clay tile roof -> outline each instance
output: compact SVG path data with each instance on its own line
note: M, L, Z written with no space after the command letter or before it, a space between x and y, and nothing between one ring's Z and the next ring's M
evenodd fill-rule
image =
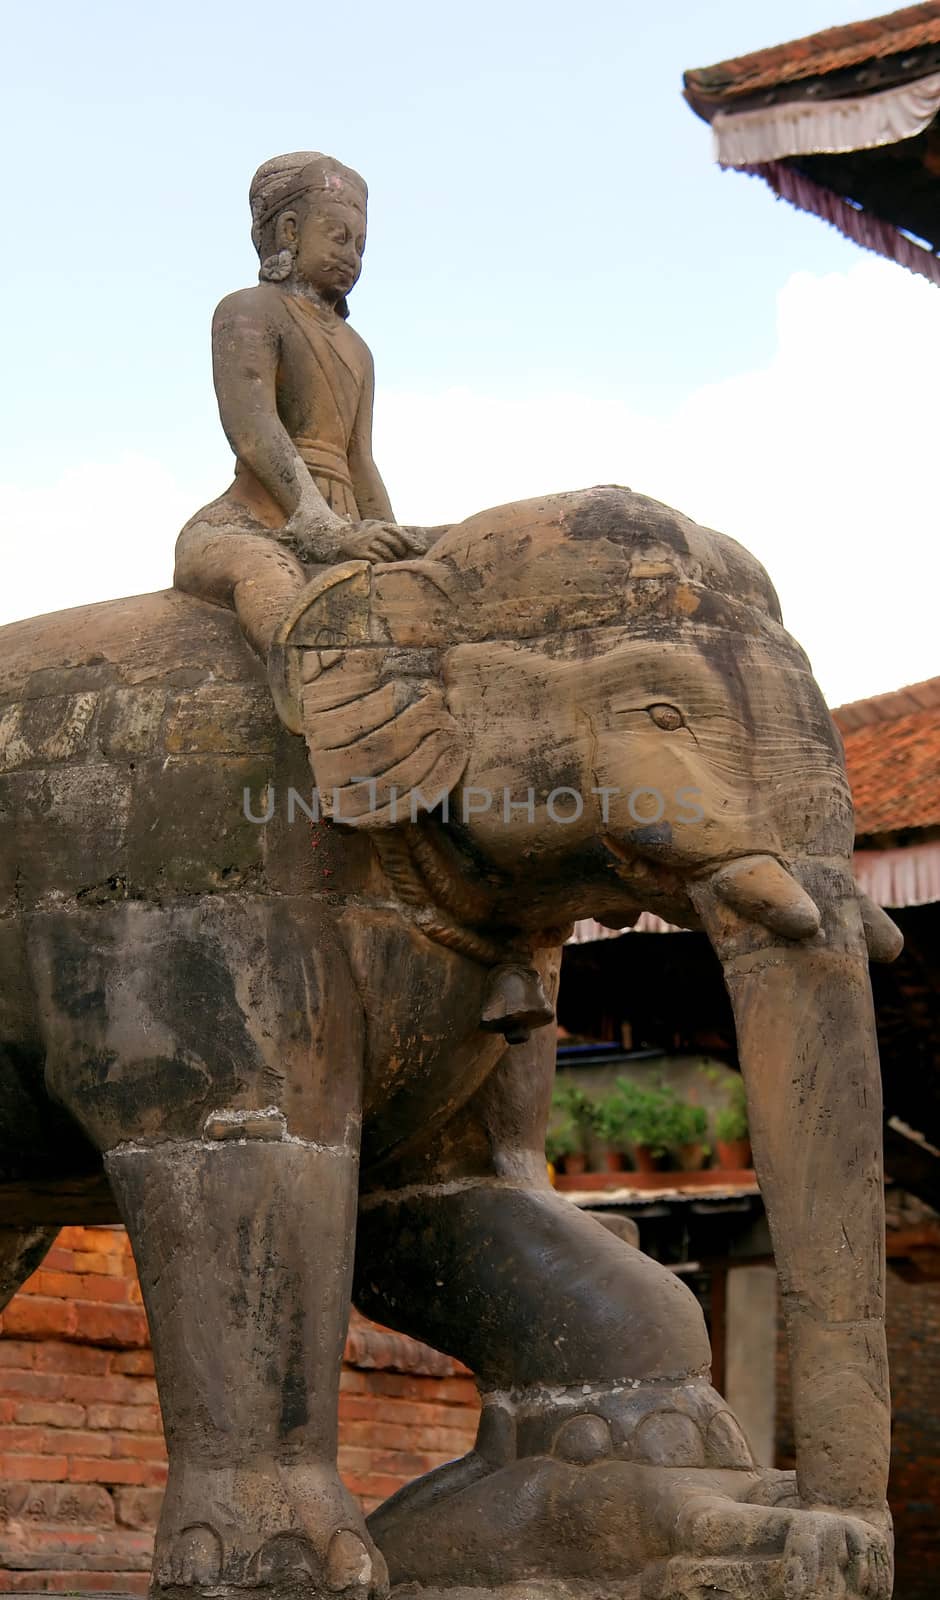
M940 826L940 677L891 693L839 707L832 714L844 738L848 771L856 810L856 827L859 838Z
M930 0L870 20L834 27L812 35L703 68L685 72L684 81L690 101L724 100L851 68L866 62L940 43L940 0Z

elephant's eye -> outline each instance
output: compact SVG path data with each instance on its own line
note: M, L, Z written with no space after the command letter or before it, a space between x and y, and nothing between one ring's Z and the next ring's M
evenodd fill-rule
M675 730L685 725L682 713L673 705L661 702L649 705L646 709L652 721L660 728L666 730Z

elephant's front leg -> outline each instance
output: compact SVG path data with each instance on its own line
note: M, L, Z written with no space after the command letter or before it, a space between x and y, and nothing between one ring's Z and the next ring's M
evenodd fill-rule
M485 1395L475 1451L399 1492L369 1522L397 1581L450 1582L514 1581L517 1543L510 1504L531 1505L539 1456L588 1465L612 1457L752 1467L751 1456L738 1427L707 1381L710 1349L699 1303L676 1276L579 1211L547 1185L543 1134L554 1072L554 1035L547 1032L511 1050L447 1130L397 1164L364 1176L357 1246L355 1300L365 1313L458 1357L472 1368ZM429 1538L446 1505L448 1528L462 1526L464 1495L492 1476L492 1505L486 1523L489 1552L457 1557L455 1544Z
M414 1150L396 1169L364 1173L357 1249L355 1297L363 1311L459 1357L472 1369L486 1390L502 1390L622 1380L683 1383L710 1370L710 1347L698 1301L676 1275L622 1241L553 1191L547 1179L543 1137L554 1072L554 1031L544 1030L507 1052L482 1088L426 1150Z
M154 1582L157 1595L227 1594L365 1596L385 1589L385 1566L367 1534L359 1507L340 1483L336 1466L338 1385L349 1302L358 1177L361 1017L348 972L328 926L307 909L280 901L213 903L171 911L125 906L107 923L99 914L42 929L50 1084L98 1143L132 1241L151 1330L169 1458L169 1479L156 1540ZM77 977L83 992L101 998L94 1010L73 1005Z
M130 1230L150 1320L170 1461L170 1475L159 1528L154 1577L165 1594L195 1588L260 1587L272 1593L301 1584L315 1591L368 1593L381 1565L365 1536L360 1514L336 1476L337 1388L348 1309L347 1251L355 1223L356 1151L294 1137L249 1136L243 1139L175 1141L144 1149L125 1147L110 1153L105 1162Z

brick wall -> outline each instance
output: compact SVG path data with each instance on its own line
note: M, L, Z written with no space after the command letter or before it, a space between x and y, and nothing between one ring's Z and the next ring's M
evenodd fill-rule
M166 1460L146 1320L127 1235L119 1228L68 1228L0 1319L0 1589L11 1591L118 1590L146 1594L155 1522L166 1476ZM478 1407L473 1381L458 1365L418 1344L354 1319L347 1344L340 1395L340 1470L367 1511L414 1477L468 1450L474 1439Z

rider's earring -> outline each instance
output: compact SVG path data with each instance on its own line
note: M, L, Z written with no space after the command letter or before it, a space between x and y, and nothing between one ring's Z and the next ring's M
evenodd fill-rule
M263 280L275 282L283 281L290 276L294 265L294 253L288 249L283 249L273 255L266 258L261 262L260 275Z
M276 282L283 281L291 275L294 265L297 236L297 217L295 211L286 211L278 217L274 232L275 253L262 259L260 274L262 280Z

